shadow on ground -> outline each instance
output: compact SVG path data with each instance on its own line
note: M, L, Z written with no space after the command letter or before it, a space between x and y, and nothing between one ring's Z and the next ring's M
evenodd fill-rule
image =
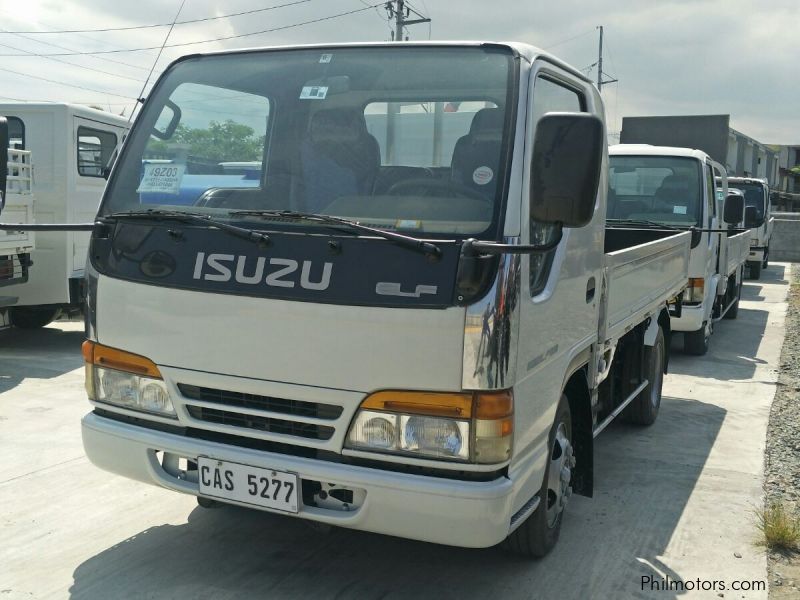
M769 316L768 311L744 303L740 307L736 320L722 319L715 324L708 355L701 357L691 356L683 353L683 334L676 333L672 340L669 372L673 373L727 381L738 380L748 380L754 377L757 366L766 364L764 360L756 357L765 332ZM746 280L742 292L742 301L746 303L764 301L761 283L768 283L788 286L789 282L784 278L785 270L784 265L774 265L762 272L761 279L757 281ZM712 371L707 368L709 364L716 366Z
M597 441L595 467L596 490L594 499L572 497L559 546L542 561L529 561L504 554L499 549L465 550L340 529L325 534L296 519L228 506L192 510L187 524L157 526L145 530L88 559L73 572L72 598L134 597L139 598L306 598L524 598L651 597L652 591L641 591L641 576L659 576L652 566L677 578L681 577L657 559L663 555L718 433L726 411L714 405L677 398L664 398L659 422L649 429L614 424ZM659 593L659 598L676 598L675 591Z
M57 322L45 328L34 330L25 330L12 328L0 331L0 393L13 389L25 378L48 379L57 377L82 366L83 362L80 347L85 338L83 329L74 326L67 329L61 327L65 322Z

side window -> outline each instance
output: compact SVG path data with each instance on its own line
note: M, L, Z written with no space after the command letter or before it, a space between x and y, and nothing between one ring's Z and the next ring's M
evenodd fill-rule
M580 92L546 76L539 75L534 85L533 102L532 106L534 129L540 119L546 114L552 112L585 112L585 99ZM554 256L555 249L545 254L531 254L529 271L530 291L532 296L537 295L544 289ZM546 225L532 220L529 224L530 244L543 244L549 241L555 233L555 228L551 225Z
M716 214L716 189L714 173L712 165L706 165L706 200L708 207L708 217L706 220L709 227L711 226L711 222Z
M24 122L17 117L7 117L9 132L9 147L12 148L23 150L25 149L25 129Z
M103 170L110 160L117 144L117 136L111 132L87 127L78 126L77 155L77 167L79 175L89 177L103 177Z

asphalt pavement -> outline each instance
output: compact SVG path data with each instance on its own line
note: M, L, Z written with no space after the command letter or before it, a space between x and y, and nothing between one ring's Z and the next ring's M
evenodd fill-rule
M233 507L198 508L195 499L127 480L98 470L84 458L79 419L90 409L83 390L82 323L60 321L38 332L0 331L0 600L39 598L430 598L766 598L766 591L733 591L736 581L755 587L766 581L766 557L756 540L753 510L762 502L763 455L770 404L774 395L786 307L789 267L776 263L756 282L746 282L738 319L719 322L707 357L685 356L675 339L658 422L645 429L615 423L596 440L594 499L572 496L558 547L542 561L521 560L495 549L464 550L345 530L319 531L296 519ZM654 590L652 584L669 585L669 579L708 591Z

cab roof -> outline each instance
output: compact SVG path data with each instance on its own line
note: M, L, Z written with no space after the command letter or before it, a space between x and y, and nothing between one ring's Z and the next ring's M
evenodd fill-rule
M508 48L516 55L531 63L538 58L545 60L568 72L572 75L588 83L593 83L585 74L553 55L535 46L526 43L516 42L476 41L435 41L391 42L382 41L378 42L362 42L319 44L290 45L255 47L248 47L237 49L230 49L201 53L193 53L176 59L170 66L184 60L196 57L270 51L317 49L326 50L341 48L355 48L364 47L371 48L382 47L391 48L414 47L497 47Z
M642 156L665 156L686 157L695 158L702 161L710 159L709 155L701 150L688 148L664 146L657 146L646 144L617 144L609 146L609 155Z

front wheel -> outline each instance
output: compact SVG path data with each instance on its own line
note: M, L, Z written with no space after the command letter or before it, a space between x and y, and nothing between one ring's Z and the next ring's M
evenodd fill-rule
M562 394L557 410L555 420L549 434L549 452L542 485L539 494L540 503L535 510L503 543L503 547L513 553L529 557L540 558L544 556L555 546L559 537L565 506L572 493L571 476L575 461L572 444L572 430L571 413L567 397Z
M648 426L654 423L659 411L662 393L664 368L666 358L665 343L663 331L660 326L653 347L644 347L644 360L646 371L645 375L648 381L647 387L626 408L623 414L624 420L634 424Z
M708 322L704 322L700 330L689 332L684 332L684 349L685 353L698 356L706 355L709 347L711 331Z
M734 301L728 309L724 316L725 319L736 319L738 315L739 303L741 298L742 286L741 281L737 286L736 297Z
M768 267L769 253L769 248L768 246L765 250L764 256L762 264L762 269L767 269Z
M752 262L748 263L749 271L750 278L754 280L759 280L761 276L762 266L762 262L761 261L757 262Z

